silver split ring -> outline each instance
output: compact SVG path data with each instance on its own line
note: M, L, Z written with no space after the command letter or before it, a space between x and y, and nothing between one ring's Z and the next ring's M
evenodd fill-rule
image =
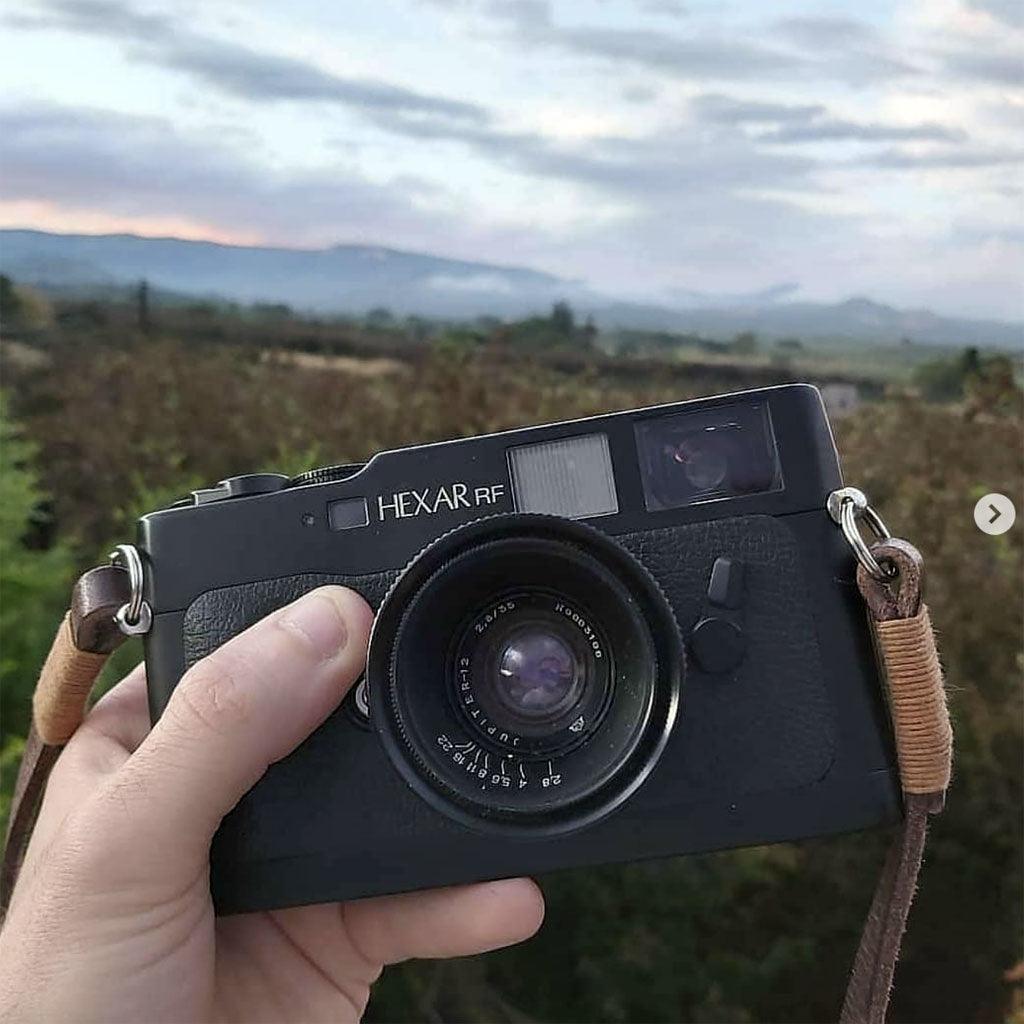
M130 592L129 600L118 609L115 618L121 631L127 635L139 635L148 632L152 623L152 610L143 597L144 576L141 558L135 545L119 544L108 556L112 564L120 566L128 572Z
M860 532L858 520L863 519L877 540L889 540L891 535L881 518L871 506L863 492L854 487L844 487L832 492L827 499L827 509L831 518L841 527L843 534L859 562L872 577L879 581L891 580L896 574L895 568L890 565L883 565L875 558Z

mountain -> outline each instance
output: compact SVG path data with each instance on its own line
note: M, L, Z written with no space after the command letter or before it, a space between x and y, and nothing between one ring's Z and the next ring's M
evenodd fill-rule
M753 330L767 338L794 337L806 339L843 338L868 342L897 342L905 338L921 343L954 346L978 345L1012 349L1024 348L1024 325L990 320L944 317L927 310L902 310L861 297L854 297L835 304L793 302L747 307L707 307L687 311L687 319L692 330L712 336L732 336L740 330Z
M467 317L486 312L501 316L518 316L545 306L568 293L580 293L581 287L549 274L521 268L455 260L373 246L342 245L320 250L233 246L209 242L124 235L66 235L23 230L1 230L0 235L0 271L16 280L54 290L86 290L95 285L127 284L144 278L161 290L243 302L284 302L300 310L323 312L362 312L383 305L398 313L418 313L426 316Z
M25 230L0 230L0 271L18 281L59 292L87 293L127 285L144 278L161 291L242 302L282 302L302 311L360 313L383 306L396 313L455 319L486 315L517 317L545 311L556 301L566 299L602 327L688 332L721 339L748 330L770 339L784 337L893 343L907 337L917 342L955 346L974 345L1018 349L1024 345L1022 324L943 317L926 310L900 310L859 296L834 304L787 301L798 288L790 281L750 295L713 295L680 289L662 305L632 302L593 292L580 282L525 268L452 259L373 246L343 245L317 250L233 246L201 241L121 235L67 235Z

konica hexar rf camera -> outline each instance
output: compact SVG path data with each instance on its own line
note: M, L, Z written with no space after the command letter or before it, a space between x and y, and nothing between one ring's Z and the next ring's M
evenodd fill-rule
M367 463L314 470L292 479L274 473L234 477L141 520L139 542L153 622L145 643L151 713L158 718L185 669L243 628L314 587L337 583L356 589L377 609L365 678L328 720L291 755L274 765L225 819L212 846L212 888L219 912L236 912L350 898L569 867L764 843L857 829L900 819L902 809L889 726L850 550L826 511L827 495L843 483L831 431L816 388L790 385L380 453Z

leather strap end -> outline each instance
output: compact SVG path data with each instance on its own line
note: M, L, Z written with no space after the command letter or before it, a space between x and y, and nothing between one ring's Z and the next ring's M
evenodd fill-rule
M950 782L953 738L938 652L927 606L922 605L915 616L876 622L875 629L886 673L903 790L909 794L925 795L945 792Z
M88 698L96 679L110 654L80 650L74 643L70 613L63 619L41 672L33 698L33 723L42 743L51 746L63 745L73 734L83 719Z

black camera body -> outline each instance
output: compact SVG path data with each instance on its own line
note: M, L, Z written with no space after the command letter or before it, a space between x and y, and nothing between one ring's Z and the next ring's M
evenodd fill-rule
M212 850L212 885L218 912L236 912L342 899L585 865L711 850L847 831L899 820L901 800L888 722L850 549L826 512L826 497L843 482L820 394L808 385L790 385L380 453L365 465L315 470L292 480L272 473L233 478L140 520L139 543L153 623L145 641L151 714L157 719L186 668L259 618L317 586L338 583L358 590L377 611L365 678L328 720L292 754L274 765L223 821Z

